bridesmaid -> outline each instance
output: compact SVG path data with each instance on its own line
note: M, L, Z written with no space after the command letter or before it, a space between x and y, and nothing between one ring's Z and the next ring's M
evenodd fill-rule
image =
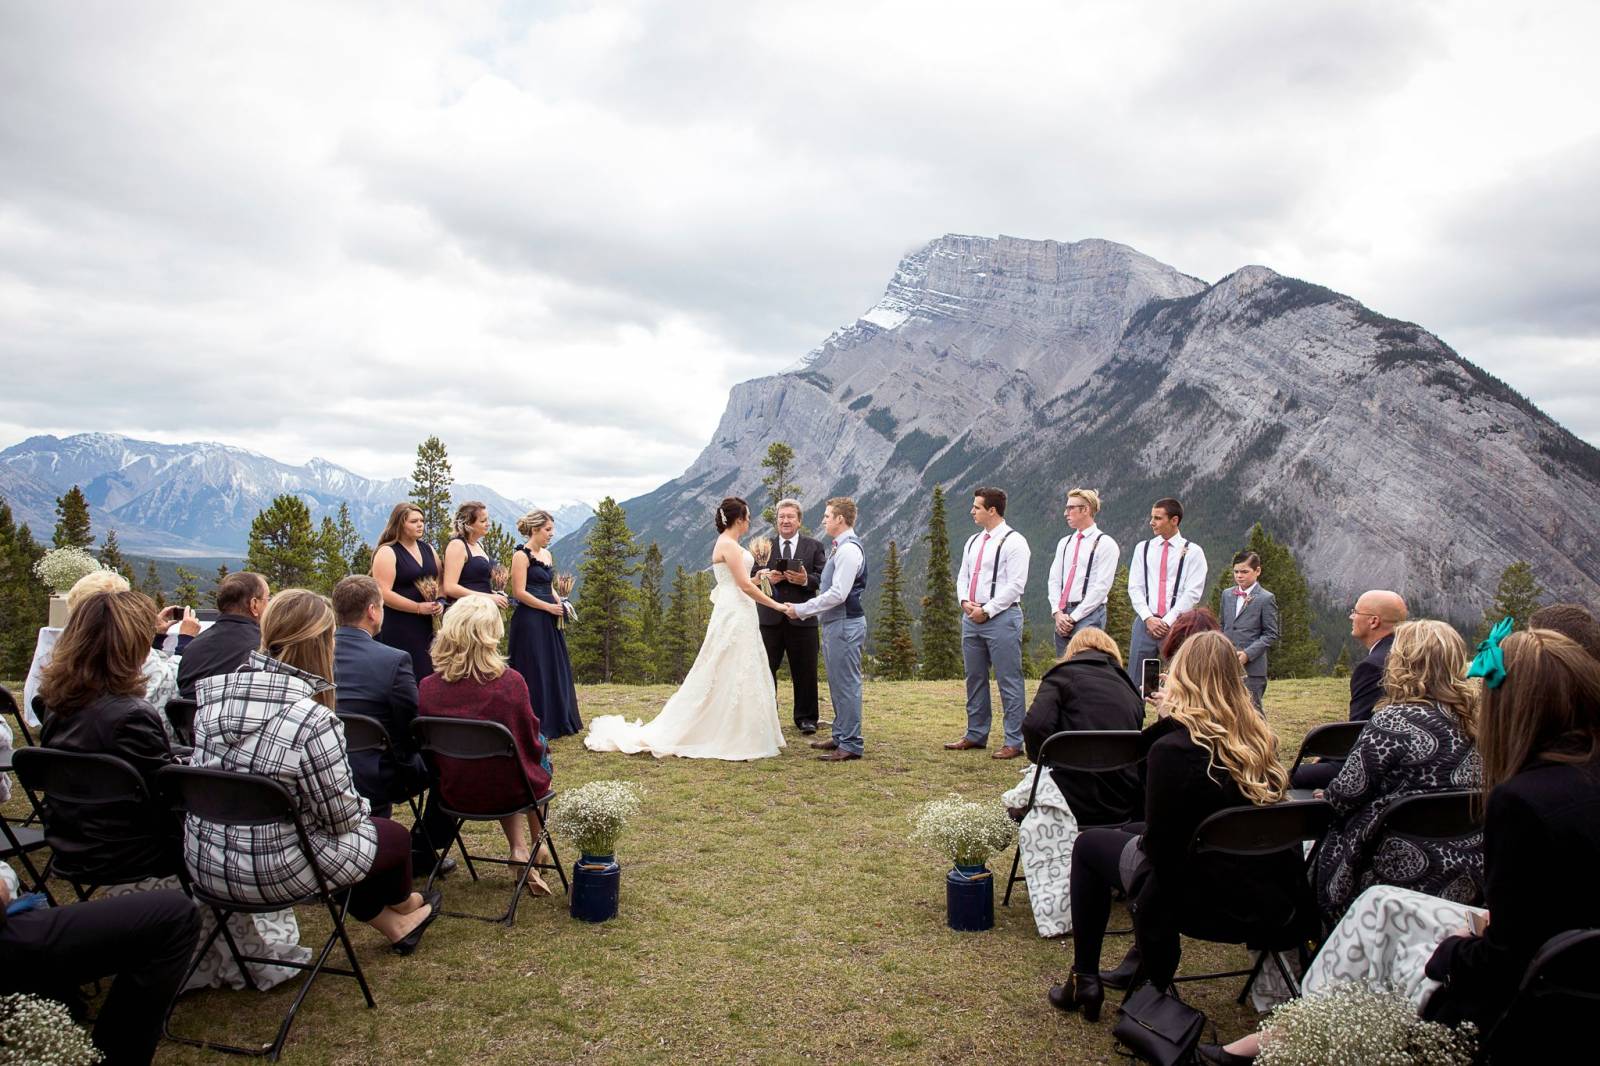
M513 556L510 587L516 606L509 626L509 658L512 667L525 678L535 712L541 721L543 735L552 739L580 733L582 727L564 634L558 623L566 608L553 588L554 562L548 547L556 532L551 514L537 509L520 519L516 528L528 540Z
M441 592L449 603L474 593L489 595L502 610L511 603L504 595L494 592L491 584L494 562L487 555L480 542L489 530L490 521L486 505L479 501L467 501L458 508L454 523L455 534L445 548Z
M415 679L419 681L433 672L430 650L433 634L433 618L444 609L434 598L424 597L415 584L421 578L438 579L440 571L434 550L425 538L425 519L421 510L413 504L401 503L394 507L373 556L371 575L378 583L385 608L381 628L377 638L382 643L407 652L412 658Z

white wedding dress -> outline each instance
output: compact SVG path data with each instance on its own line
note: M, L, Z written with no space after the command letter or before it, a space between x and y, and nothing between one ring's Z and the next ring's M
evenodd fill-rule
M731 760L749 760L776 756L785 744L778 718L774 684L761 637L755 601L741 591L733 573L721 562L713 565L716 582L711 598L713 608L703 645L683 683L652 722L629 722L621 715L599 716L590 722L584 746L594 751L649 752L654 755ZM741 549L747 574L754 559L749 551Z

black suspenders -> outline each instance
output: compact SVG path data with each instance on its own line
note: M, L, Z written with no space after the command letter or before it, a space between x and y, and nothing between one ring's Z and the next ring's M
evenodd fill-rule
M1147 540L1141 544L1141 557L1145 580L1145 591L1148 605L1151 591L1148 564L1148 551L1151 541ZM1174 600L1181 587L1183 571L1190 542L1187 541L1180 551L1179 565L1174 580ZM1167 607L1171 607L1170 602Z
M993 599L997 588L998 570L998 565L1000 557L1000 551L1004 543L1015 530L1010 528L1000 540L994 557L989 598ZM967 543L964 549L964 557L970 550L970 545L983 534L974 534Z
M1088 582L1092 574L1092 564L1098 544L1104 533L1099 532L1091 545L1091 551L1086 561L1084 579L1084 587L1086 593ZM1063 541L1058 565L1064 570L1066 569L1065 553L1066 545L1072 538L1068 537ZM1070 587L1064 589L1064 593L1069 599L1070 606ZM1065 581L1065 574L1063 580Z

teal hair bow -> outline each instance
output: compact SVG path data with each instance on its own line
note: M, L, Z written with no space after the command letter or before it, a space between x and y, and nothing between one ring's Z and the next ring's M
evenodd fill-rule
M1500 645L1507 636L1511 634L1515 626L1515 618L1508 616L1501 619L1493 628L1488 636L1478 644L1473 661L1467 672L1467 677L1482 677L1487 688L1496 688L1505 680L1506 674L1503 655Z

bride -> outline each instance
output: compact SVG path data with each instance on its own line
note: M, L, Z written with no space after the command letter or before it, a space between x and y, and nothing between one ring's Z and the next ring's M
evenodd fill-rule
M713 609L703 644L686 678L655 719L646 724L616 715L598 717L591 722L584 746L594 751L649 752L657 756L746 760L776 756L785 744L777 713L774 684L759 628L756 603L782 611L784 606L761 592L750 576L753 558L738 542L750 529L749 507L742 498L724 498L716 513L717 540L712 556L716 584L712 594Z

